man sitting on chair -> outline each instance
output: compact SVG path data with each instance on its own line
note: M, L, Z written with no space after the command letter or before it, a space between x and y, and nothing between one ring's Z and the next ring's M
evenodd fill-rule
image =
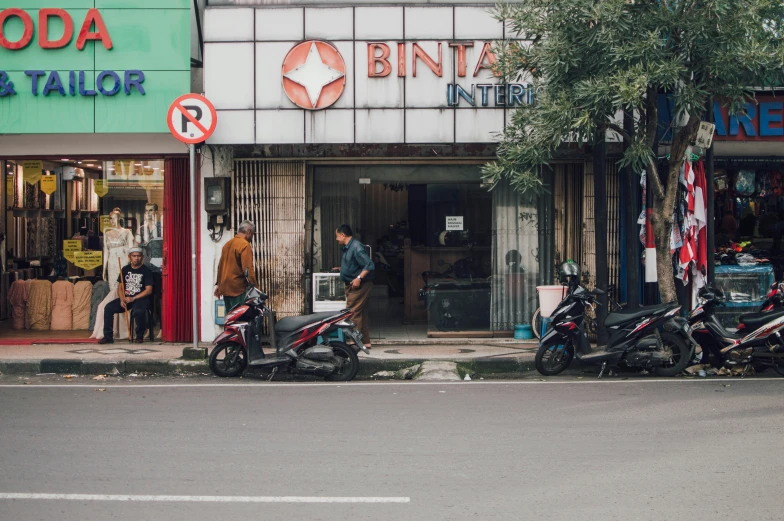
M118 282L123 281L125 290L123 294L121 293L119 298L110 302L105 306L104 315L104 336L98 343L103 344L113 343L113 334L114 314L123 313L127 310L133 314L135 325L135 343L143 343L144 334L147 328L147 314L150 307L150 300L153 290L153 274L149 267L143 264L144 257L142 248L134 247L129 250L130 264L123 267L121 273L118 277Z

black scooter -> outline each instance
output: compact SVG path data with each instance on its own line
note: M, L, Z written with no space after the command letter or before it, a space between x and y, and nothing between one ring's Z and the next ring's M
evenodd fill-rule
M584 313L586 306L596 307L596 297L605 293L597 289L590 292L577 283L579 274L566 273L569 284L569 292L552 314L552 323L550 329L541 340L535 359L537 371L546 376L554 376L567 369L575 357L584 364L601 365L600 379L607 367L623 369L642 369L651 371L658 376L674 376L682 372L690 362L697 344L691 337L690 328L686 320L678 315L681 306L674 304L665 304L644 307L637 310L612 312L608 315L604 324L610 331L609 345L592 350L586 334Z
M699 293L699 305L689 314L689 322L693 330L693 336L703 350L703 362L718 368L734 366L744 366L743 376L753 368L758 371L773 367L778 374L784 376L784 339L781 334L784 329L784 309L779 308L773 310L741 315L740 320L744 328L734 332L727 330L715 316L716 308L725 304L725 296L721 290L714 288L702 288Z

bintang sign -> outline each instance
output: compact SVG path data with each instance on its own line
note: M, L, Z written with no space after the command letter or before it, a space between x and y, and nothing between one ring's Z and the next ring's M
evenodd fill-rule
M344 92L347 72L344 60L339 51L329 42L312 40L300 43L294 46L283 61L283 88L290 100L299 107L309 110L325 109L335 104ZM475 46L473 41L438 41L436 45L437 52L435 56L429 55L421 42L398 42L395 46L395 58L390 43L366 43L367 61L367 78L406 77L410 74L413 79L428 73L440 78L444 77L444 58L456 64L455 76L458 80L469 76L466 50ZM506 84L485 82L473 83L450 82L446 86L446 106L453 107L465 104L475 107L512 107L523 104L531 103L533 99L525 84L518 83ZM481 42L481 50L475 64L473 62L469 80L479 77L482 71L491 71L496 61L491 42ZM453 56L445 55L445 48Z
M166 132L166 123L159 116L173 93L190 89L190 0L68 0L66 8L46 6L47 0L20 0L18 6L0 9L0 133Z
M375 5L343 7L208 8L205 15L205 92L219 113L223 110L232 123L218 130L209 142L217 144L420 143L493 143L514 109L534 101L524 78L507 84L491 70L497 59L493 52L493 42L507 38L505 26L493 17L487 6ZM227 74L226 63L232 63L231 74Z

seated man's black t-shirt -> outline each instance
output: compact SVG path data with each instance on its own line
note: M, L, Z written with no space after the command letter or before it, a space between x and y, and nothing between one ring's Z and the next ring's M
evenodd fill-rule
M149 267L142 265L138 268L134 269L131 265L127 265L122 268L121 277L125 287L125 297L134 297L144 291L147 286L153 286L153 274ZM132 303L132 305L148 306L150 297L148 296ZM120 276L117 281L120 282Z

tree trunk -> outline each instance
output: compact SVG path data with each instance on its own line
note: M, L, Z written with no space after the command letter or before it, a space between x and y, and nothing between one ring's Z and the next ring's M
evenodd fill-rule
M656 259L660 298L662 303L673 302L677 301L672 259L673 255L670 249L670 237L672 232L673 216L677 198L680 171L688 146L695 137L701 119L700 115L692 115L686 124L673 134L670 159L667 174L667 182L666 187L663 191L660 186L652 187L659 184L658 172L654 171L650 174L658 177L649 184L649 189L654 188L653 227L656 239Z

